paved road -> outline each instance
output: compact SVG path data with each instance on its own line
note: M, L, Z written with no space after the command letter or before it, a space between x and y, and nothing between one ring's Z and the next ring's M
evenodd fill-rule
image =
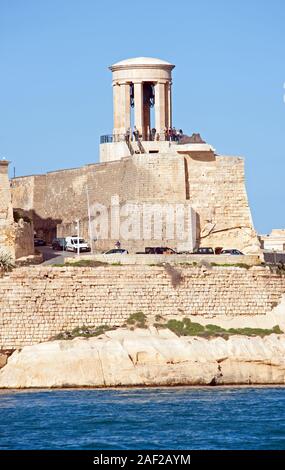
M44 260L42 264L45 265L60 264L64 264L64 259L67 257L76 257L77 255L71 252L55 251L50 247L48 246L39 246L41 247L36 247L38 251L39 251L43 254L43 258Z

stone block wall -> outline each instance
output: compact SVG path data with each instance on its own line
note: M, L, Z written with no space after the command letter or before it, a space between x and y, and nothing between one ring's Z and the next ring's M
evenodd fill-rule
M196 159L188 156L185 157L186 173L186 185L188 196L191 202L193 209L197 211L199 219L200 243L201 246L209 246L229 248L236 248L246 252L254 253L258 253L260 245L258 241L256 232L254 230L252 219L245 186L244 169L244 160L238 157L220 156L214 156L208 159Z
M24 211L33 218L35 230L49 242L57 235L66 236L74 234L75 219L81 219L82 237L89 238L87 192L91 208L97 202L109 208L112 196L117 195L122 205L127 201L133 203L188 203L197 214L197 241L202 246L221 246L225 248L238 248L249 253L256 253L259 249L259 243L253 226L245 188L243 160L241 158L216 156L211 152L200 155L182 155L174 153L142 154L107 163L87 165L81 168L53 172L43 175L12 179L13 207ZM134 252L153 245L149 240L133 240L125 247ZM104 243L100 242L94 247L100 250L113 248L115 240L110 235ZM170 241L164 238L160 240L153 240L156 246L164 245L177 249L178 239Z
M0 349L17 348L47 340L58 333L84 325L122 325L130 314L141 311L147 315L179 316L198 315L211 316L216 314L234 316L253 315L264 315L272 310L281 300L282 295L285 291L285 277L271 273L267 268L257 267L248 270L237 268L215 268L208 270L193 267L173 268L169 271L160 266L106 266L97 268L53 267L36 267L18 268L10 274L0 278ZM182 276L177 284L177 270Z

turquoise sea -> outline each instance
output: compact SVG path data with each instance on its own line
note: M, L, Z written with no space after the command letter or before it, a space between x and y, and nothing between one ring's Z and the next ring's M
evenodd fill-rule
M194 388L171 388L117 389L98 390L94 389L19 391L0 391L0 449L92 449L97 450L120 449L285 449L285 388L251 387L216 387Z

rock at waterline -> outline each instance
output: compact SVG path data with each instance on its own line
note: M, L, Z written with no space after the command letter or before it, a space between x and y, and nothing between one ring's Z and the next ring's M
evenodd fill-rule
M243 384L285 384L285 335L272 334L263 338L235 335L226 340L220 337L209 339L198 337L179 337L169 330L157 330L153 327L149 329L139 329L132 331L123 328L108 332L98 337L53 341L25 347L20 351L15 351L0 372L0 388L63 387L105 387L128 386Z

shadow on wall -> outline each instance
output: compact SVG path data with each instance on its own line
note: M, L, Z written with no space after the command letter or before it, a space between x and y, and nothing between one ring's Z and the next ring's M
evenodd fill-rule
M33 222L34 230L37 236L44 239L47 244L51 244L53 239L57 236L57 225L62 223L62 219L44 218L41 217L33 210L26 211L20 208L14 208L14 212L15 212L21 217L25 220L24 218L29 219Z
M198 247L200 246L201 238L201 227L200 216L197 211L196 214L196 246Z
M194 152L189 156L190 160L198 161L203 162L212 162L216 161L216 157L214 153L207 151L208 152L204 152L200 151L202 152Z

